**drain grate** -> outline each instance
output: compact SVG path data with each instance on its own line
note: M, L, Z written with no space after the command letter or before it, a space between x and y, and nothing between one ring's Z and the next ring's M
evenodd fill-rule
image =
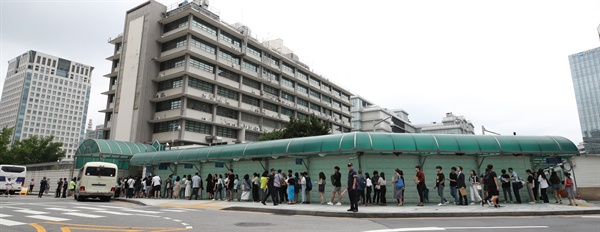
M234 225L241 227L259 227L269 226L273 225L270 223L252 222L239 222L241 223L237 223Z

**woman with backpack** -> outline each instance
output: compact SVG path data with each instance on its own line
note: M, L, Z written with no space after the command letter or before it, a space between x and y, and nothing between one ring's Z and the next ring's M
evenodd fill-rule
M547 188L550 186L546 176L543 170L544 169L539 169L538 172L538 180L540 187L541 199L543 202L544 203L549 203L549 201L547 193Z
M251 184L250 179L248 174L245 174L243 178L242 185L242 190L241 201L246 201L246 202L250 201Z
M402 177L403 174L401 170L397 169L395 169L395 175L392 181L394 185L394 198L398 199L397 200L397 206L402 206L403 204L403 195L405 184L404 186L404 181Z
M178 199L180 194L180 182L181 180L179 176L178 175L173 183L173 193L172 195L173 199Z
M569 206L579 206L576 204L575 197L575 191L573 181L571 178L571 174L567 172L565 172L564 187L567 192L567 197L569 201Z
M324 194L326 181L326 177L324 173L322 172L320 172L319 175L319 181L317 182L318 186L319 196L320 194L321 205L324 205Z
M562 204L562 197L559 193L559 191L561 188L561 181L556 171L552 171L551 173L550 182L552 185L553 192L556 202L554 203L558 204Z

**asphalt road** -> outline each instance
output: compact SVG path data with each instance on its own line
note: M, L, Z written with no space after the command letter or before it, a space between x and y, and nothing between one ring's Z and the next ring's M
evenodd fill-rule
M444 218L376 219L364 219L274 215L261 213L225 211L211 208L209 203L204 207L188 208L160 206L145 206L113 201L108 203L95 201L79 202L72 199L57 199L50 197L40 198L30 196L22 197L0 198L0 232L21 231L138 231L304 231L376 231L380 232L407 231L497 231L502 232L557 231L600 231L600 215L572 216L534 217Z

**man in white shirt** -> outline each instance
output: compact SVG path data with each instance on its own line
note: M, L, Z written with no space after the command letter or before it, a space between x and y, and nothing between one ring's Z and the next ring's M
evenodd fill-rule
M128 180L128 186L126 198L133 198L134 196L134 185L136 181L133 177L132 175Z
M161 188L161 180L159 176L158 175L154 175L152 178L152 183L154 195L154 198L159 199L161 195L160 196Z
M195 194L195 200L197 200L199 194L201 195L201 190L200 193L199 192L199 189L201 185L201 176L200 178L198 171L197 173L196 171L195 176L192 177L192 195L189 200L191 200L194 196ZM202 198L200 195L200 199Z
M12 191L13 187L13 182L12 184L11 178L8 178L5 185L6 185L6 189L5 194L6 197L10 197L10 191Z
M518 184L518 182L520 182L520 180L517 174L513 169L511 166L508 170L510 174L511 178L510 178L515 198L517 204L521 204L520 190L520 186L521 187L523 186Z

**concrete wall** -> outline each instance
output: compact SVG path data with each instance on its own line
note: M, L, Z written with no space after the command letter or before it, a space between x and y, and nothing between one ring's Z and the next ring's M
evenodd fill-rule
M600 155L587 155L587 154L572 158L573 164L573 168L577 189L582 198L586 200L600 200Z

